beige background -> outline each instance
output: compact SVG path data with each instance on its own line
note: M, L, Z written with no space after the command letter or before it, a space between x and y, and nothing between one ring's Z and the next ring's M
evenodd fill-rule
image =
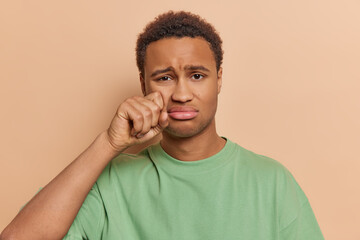
M170 9L190 10L203 16L217 28L224 40L224 81L217 116L218 132L252 151L269 156L281 162L292 172L307 195L310 201L326 239L360 239L360 173L359 149L360 137L360 69L360 2L327 0L315 1L262 0L244 1L222 1L194 0L172 1L166 0L140 1L28 1L10 0L0 2L0 134L0 187L1 191L0 218L0 231L13 218L21 206L91 143L98 133L107 127L119 103L127 97L141 93L135 61L134 50L137 35L148 21L158 14Z

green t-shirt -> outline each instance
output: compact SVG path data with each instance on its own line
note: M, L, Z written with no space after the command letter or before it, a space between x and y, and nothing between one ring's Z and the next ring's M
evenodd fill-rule
M270 158L253 153L228 140L225 147L218 153L208 158L197 161L186 162L175 159L170 156L157 144L146 149L137 155L121 154L112 160L106 167L89 193L70 229L64 239L142 240L146 239L155 240L220 240L240 239L253 240L293 240L311 240L324 239L307 198L289 171L278 162Z

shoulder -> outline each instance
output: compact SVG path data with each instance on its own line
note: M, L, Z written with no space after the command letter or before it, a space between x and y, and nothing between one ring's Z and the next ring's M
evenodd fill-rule
M247 175L247 181L258 187L263 185L262 191L269 191L275 193L277 208L282 216L281 221L281 226L292 221L299 213L304 205L308 203L308 199L291 172L280 162L270 157L255 153L236 144L238 158L241 163L242 173Z
M234 148L236 148L236 153L237 159L246 170L255 172L261 175L276 174L285 174L289 173L288 169L280 162L271 157L256 153L241 146L235 143L234 144Z
M305 195L298 184L293 175L282 163L268 156L262 155L249 150L242 147L236 144L236 152L238 160L240 167L244 171L252 178L254 178L258 181L262 181L269 185L273 182L277 190L278 194L282 194L291 191L302 202L307 200Z

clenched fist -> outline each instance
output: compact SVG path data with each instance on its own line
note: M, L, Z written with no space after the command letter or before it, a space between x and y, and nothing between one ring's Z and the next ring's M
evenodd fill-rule
M159 92L154 92L144 97L136 96L127 99L119 106L115 115L107 131L109 142L116 151L121 151L130 146L150 140L161 132L168 124L168 114L162 97Z

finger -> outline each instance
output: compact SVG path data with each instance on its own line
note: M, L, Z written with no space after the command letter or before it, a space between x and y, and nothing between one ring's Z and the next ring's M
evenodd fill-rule
M149 94L148 94L145 98L150 100L157 104L160 107L161 111L164 107L164 103L163 98L160 92L154 92Z
M168 115L167 111L162 111L159 117L159 126L163 129L167 127L169 123L168 119Z
M154 127L158 125L160 113L161 113L161 109L160 109L159 105L158 105L152 101L147 99L142 99L144 100L140 103L148 107L150 109L151 109L152 114L151 123L151 127Z
M139 130L138 128L136 134L140 135L144 135L145 134L149 131L152 126L153 112L151 108L147 106L150 105L151 107L151 104L156 106L156 104L150 101L140 97L131 99L129 100L133 107L137 109L142 115L142 128Z
M133 102L129 101L127 102L129 102L126 107L125 114L126 114L126 118L131 122L132 128L129 134L133 136L139 133L142 130L143 126L144 118L143 120L143 115L140 110L136 107L134 106Z

